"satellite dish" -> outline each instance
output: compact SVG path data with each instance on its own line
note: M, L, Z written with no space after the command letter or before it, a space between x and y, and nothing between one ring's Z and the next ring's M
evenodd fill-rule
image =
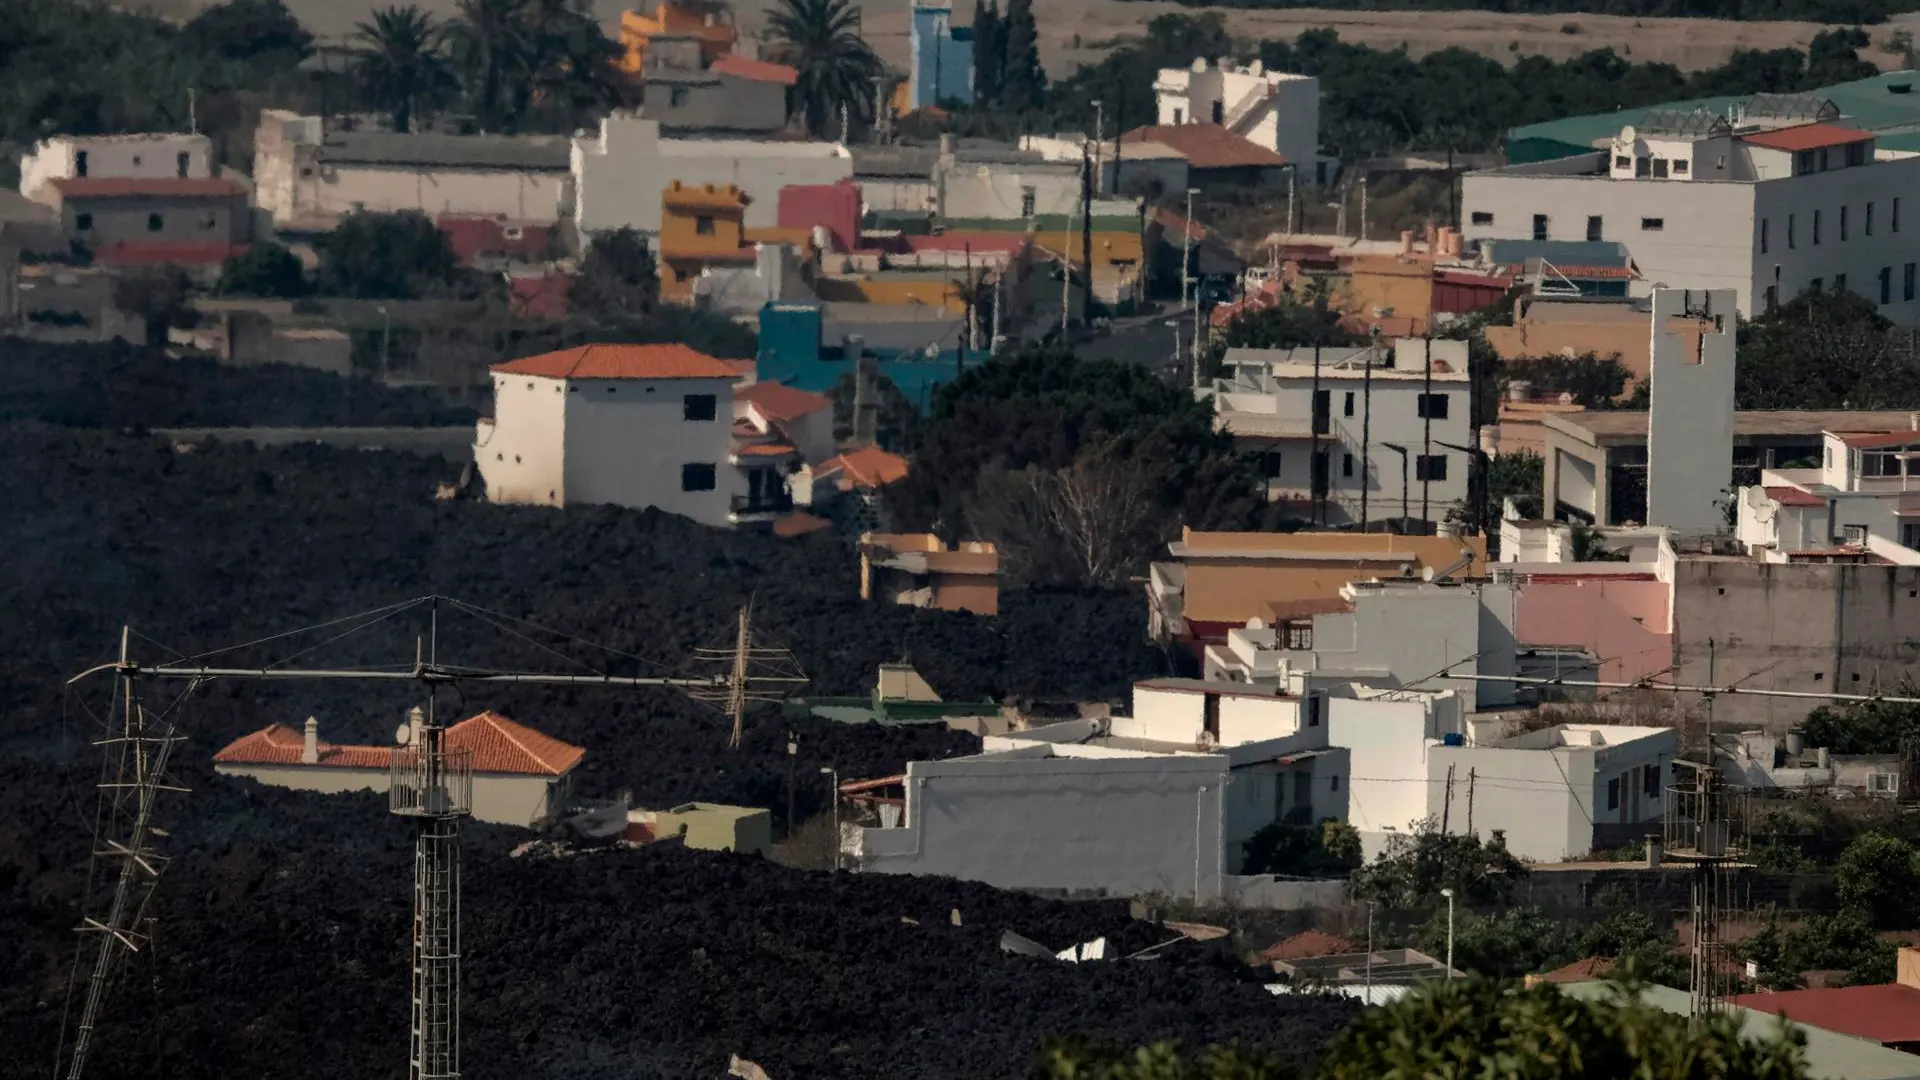
M397 727L395 736L396 744L400 746L406 746L410 745L412 738L412 728L410 724L403 723Z
M1638 134L1635 128L1631 125L1626 125L1621 129L1620 136L1620 142L1631 144L1635 142L1638 138Z

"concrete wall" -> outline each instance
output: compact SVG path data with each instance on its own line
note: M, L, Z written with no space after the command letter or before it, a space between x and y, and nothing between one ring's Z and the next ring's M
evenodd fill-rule
M546 819L557 806L556 792L563 790L566 781L540 776L496 774L475 774L473 782L473 819L480 821L528 828ZM366 791L385 794L389 787L389 773L385 770L287 765L283 766L219 764L215 770L223 775L248 777L268 785L325 794Z
M1360 832L1366 858L1375 858L1393 833L1405 833L1428 814L1428 745L1449 731L1459 731L1459 715L1431 708L1427 700L1366 700L1337 698L1329 701L1329 742L1348 751L1351 772L1348 820Z
M1015 220L1038 216L1078 214L1081 200L1081 183L1078 163L995 164L947 161L941 172L936 196L938 212L942 217L962 219ZM1035 199L1032 213L1024 213L1025 194L1030 188Z
M1260 694L1215 693L1183 689L1155 689L1149 684L1135 684L1131 736L1161 742L1196 746L1203 739L1208 698L1217 699L1218 745L1233 746L1283 737L1300 731L1301 699Z
M1442 537L1404 536L1359 538L1346 534L1303 534L1285 536L1286 548L1274 544L1271 534L1245 534L1262 547L1273 546L1275 558L1207 558L1204 547L1191 547L1181 560L1186 566L1184 612L1189 621L1245 623L1249 619L1269 617L1268 605L1295 600L1336 598L1341 588L1352 581L1395 576L1407 565L1417 577L1423 568L1443 569L1457 561L1463 548L1478 542ZM1353 552L1403 552L1413 557L1406 562L1356 558ZM1235 534L1213 534L1223 546L1232 544ZM1482 569L1479 563L1462 571L1463 576Z
M207 135L176 133L155 133L138 135L60 136L40 141L31 152L22 156L20 163L20 193L28 199L52 206L58 198L48 185L54 180L79 177L78 154L85 153L87 178L204 178L213 176L211 142Z
M601 503L633 507L654 506L711 525L727 525L731 496L747 494L743 472L728 465L731 422L731 382L717 379L625 380L570 380L565 427L566 499L569 503ZM715 469L715 486L711 491L682 491L682 465L711 464ZM686 397L703 394L716 397L716 413L711 421L684 420Z
M1668 527L1685 534L1719 532L1726 527L1727 490L1732 474L1736 313L1732 289L1707 293L1657 288L1653 294L1647 485L1648 524ZM1712 328L1681 335L1672 332L1669 321L1680 316L1712 319Z
M1016 752L947 761L909 763L907 773L907 828L860 830L855 841L862 869L873 872L936 875L978 881L1004 888L1094 891L1120 896L1152 893L1217 900L1226 888L1222 801L1227 759L1217 755L1134 758L1061 759Z
M293 220L336 218L356 210L383 211L418 210L435 219L444 214L483 215L543 223L557 221L567 212L572 177L558 170L461 169L338 164L323 164L293 180Z
M490 501L497 503L526 503L563 506L567 498L565 479L565 445L568 398L565 380L503 375L493 375L493 419L477 424L473 454Z
M234 198L192 199L153 197L90 198L66 200L61 204L62 224L68 236L95 248L117 243L181 243L232 244L245 242L250 236L251 215L244 196Z
M332 794L359 791L371 791L384 794L389 789L389 772L384 769L360 769L287 765L289 766L216 764L216 772L222 775L248 777L266 785L325 794Z
M1675 682L1707 684L1712 654L1712 682L1723 685L1737 681L1742 688L1865 693L1895 685L1914 668L1913 642L1920 639L1920 567L1883 565L1771 564L1742 559L1680 559L1675 570ZM1818 701L1748 697L1736 694L1717 697L1713 712L1715 725L1732 724L1782 732L1803 720ZM1698 709L1698 700L1682 700Z
M770 227L778 224L778 194L787 185L830 184L852 176L852 158L839 144L808 142L754 142L738 140L680 140L660 138L659 124L622 111L603 119L598 135L575 137L572 142L575 223L584 235L628 226L650 234L660 230L661 193L676 179L687 185L739 185L751 198L744 218L746 227Z
M1810 288L1814 279L1821 279L1823 290L1834 290L1838 277L1845 276L1847 288L1871 301L1879 302L1878 274L1884 267L1890 274L1890 302L1878 311L1897 324L1910 325L1920 321L1920 298L1905 300L1902 288L1903 267L1920 259L1920 221L1911 217L1920 210L1914 191L1920 184L1920 157L1779 179L1756 186L1755 216L1767 223L1767 251L1761 252L1757 239L1752 248L1753 308L1742 298L1742 311L1764 310L1765 288L1776 285L1779 303L1786 303ZM1812 218L1817 211L1821 218L1820 243L1812 243ZM1847 239L1840 239L1840 214L1847 211ZM1870 236L1865 228L1869 205L1873 206L1873 230ZM1787 244L1787 218L1793 218L1793 244ZM1896 202L1900 203L1898 231L1893 228Z
M692 79L659 78L648 81L643 115L659 122L665 130L697 131L702 130L776 133L786 126L786 86L776 82L746 79L709 71L696 74Z
M1581 858L1593 852L1596 826L1645 824L1658 829L1664 803L1660 795L1679 744L1675 732L1667 731L1612 746L1570 746L1551 748L1469 747L1433 746L1428 759L1428 813L1454 833L1486 836L1501 830L1511 853L1531 861L1549 863ZM1646 766L1655 768L1655 783L1646 784ZM1617 798L1609 797L1612 784L1619 784ZM1450 768L1452 803L1448 805Z

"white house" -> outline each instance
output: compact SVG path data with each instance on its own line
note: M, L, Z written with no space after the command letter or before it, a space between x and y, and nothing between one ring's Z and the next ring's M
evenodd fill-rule
M1357 683L1379 689L1455 687L1469 713L1480 707L1513 704L1514 685L1497 682L1432 683L1435 674L1510 675L1515 672L1515 589L1509 582L1428 582L1412 578L1352 582L1341 589L1339 605L1300 604L1300 613L1229 630L1225 644L1206 644L1202 657L1206 679L1272 685L1298 673L1315 680Z
M58 205L58 196L52 186L52 181L77 178L156 179L183 178L208 178L213 176L211 139L206 135L178 133L146 133L134 134L77 136L64 135L42 140L20 160L20 193L27 199L50 206Z
M1364 855L1370 860L1383 851L1390 835L1407 833L1428 815L1427 781L1429 755L1446 739L1465 741L1467 725L1463 699L1451 691L1428 693L1406 690L1377 692L1358 689L1355 696L1330 698L1328 743L1347 748L1351 778L1347 819L1360 834Z
M751 474L777 469L780 463L734 465L733 387L741 373L736 366L678 344L662 345L590 345L498 364L492 370L496 415L478 422L474 453L491 502L558 506L599 503L633 507L656 507L712 525L734 524L769 498L765 479L755 483Z
M749 196L743 222L748 228L776 226L780 189L792 185L826 185L852 177L853 159L847 148L839 143L662 138L659 123L628 112L616 112L602 120L597 134L573 137L570 148L575 225L585 235L627 227L657 235L661 219L661 192L677 180L686 185L736 185Z
M1738 501L1737 536L1750 552L1776 562L1786 562L1792 553L1844 547L1866 550L1899 563L1920 564L1920 504L1920 423L1915 430L1862 433L1824 431L1820 467L1762 470L1760 484L1742 488Z
M1201 57L1188 68L1161 69L1154 84L1160 126L1212 122L1278 153L1297 167L1311 169L1319 156L1318 136L1320 89L1315 77L1267 70L1258 59L1243 66L1229 59L1213 64Z
M981 755L909 764L906 774L882 782L905 790L878 828L849 828L843 836L844 851L868 872L931 874L981 881L998 886L1088 895L1169 894L1211 901L1233 894L1243 842L1267 825L1282 820L1315 821L1346 816L1345 754L1327 745L1323 697L1178 679L1154 679L1136 685L1133 716L1078 720L986 738Z
M1609 147L1596 153L1466 174L1462 184L1463 234L1468 241L1503 240L1609 241L1626 245L1641 282L1678 288L1734 290L1739 311L1749 318L1807 292L1849 290L1878 304L1882 314L1900 325L1920 322L1916 275L1920 244L1908 199L1920 177L1920 157L1877 161L1873 134L1827 122L1768 129L1707 112L1661 114L1621 129Z
M1512 854L1536 862L1560 862L1587 856L1597 847L1618 846L1660 826L1671 764L1679 751L1678 733L1672 728L1619 725L1563 724L1477 745L1438 745L1429 750L1424 777L1425 813L1444 822L1449 832L1486 836L1498 829Z
M1269 499L1300 504L1303 512L1324 497L1328 525L1407 516L1433 522L1444 521L1450 508L1467 497L1471 458L1471 387L1464 342L1411 339L1394 342L1390 363L1370 349L1322 350L1316 365L1314 349L1228 349L1223 360L1231 372L1200 392L1214 397L1219 424L1244 450L1260 453Z
M564 809L571 795L572 773L586 751L488 710L448 727L442 735L445 750L464 752L472 773L471 808L475 820L527 827L542 825ZM309 717L302 732L277 722L234 741L215 754L215 769L219 774L248 777L268 785L326 793L390 790L394 746L333 744L319 739L317 720ZM409 712L405 728L414 746L423 717L417 707Z

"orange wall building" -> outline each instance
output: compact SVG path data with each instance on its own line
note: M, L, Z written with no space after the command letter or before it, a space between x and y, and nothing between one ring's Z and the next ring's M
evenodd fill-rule
M638 79L644 69L647 46L657 36L688 36L699 40L703 64L709 64L734 50L738 35L730 17L716 5L706 6L669 0L660 0L653 13L648 14L635 10L623 12L620 19L619 40L623 52L615 66L630 78Z
M676 181L663 192L661 226L658 242L662 299L678 303L691 303L694 281L709 264L740 265L754 262L754 250L748 243L743 221L750 198L736 185L712 185L688 186Z

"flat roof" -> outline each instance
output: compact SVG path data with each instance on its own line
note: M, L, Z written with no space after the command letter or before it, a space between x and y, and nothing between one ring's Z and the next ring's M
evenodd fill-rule
M1734 436L1739 437L1819 436L1824 432L1886 432L1911 430L1913 426L1912 410L1744 410L1734 413ZM1646 411L1607 410L1544 416L1542 422L1576 435L1584 434L1603 439L1645 438L1649 419Z
M1250 697L1285 698L1291 696L1279 688L1226 680L1212 680L1172 677L1160 677L1138 681L1133 685L1136 690L1143 689L1199 693L1215 693L1229 696Z

